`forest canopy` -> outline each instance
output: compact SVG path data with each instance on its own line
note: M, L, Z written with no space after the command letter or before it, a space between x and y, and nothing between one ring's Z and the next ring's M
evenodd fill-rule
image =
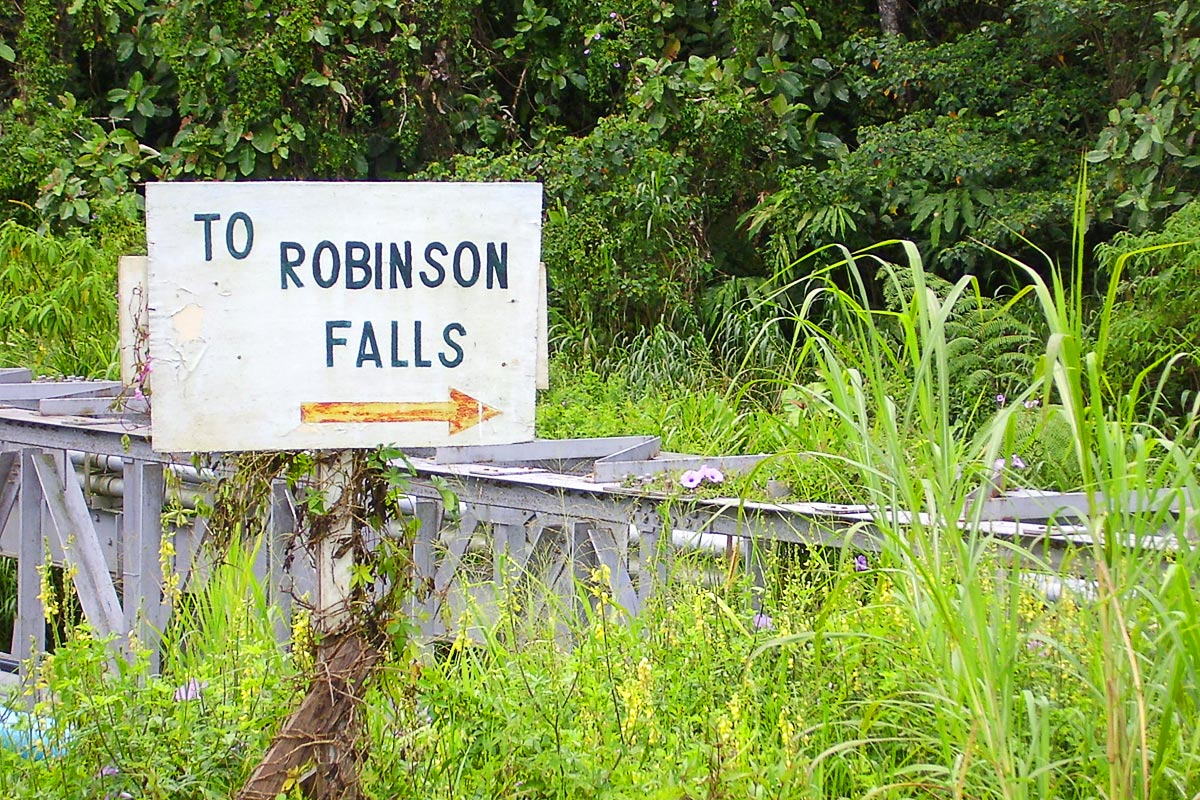
M1090 188L1090 245L1155 230L1192 199L1198 179L1200 9L1187 2L892 0L796 4L767 0L302 0L25 0L0 14L0 218L53 232L137 239L143 183L156 180L322 179L353 180L541 180L546 188L544 255L550 273L552 312L558 346L595 352L657 324L714 331L721 309L766 281L796 275L806 252L835 241L855 249L894 238L917 242L930 269L949 278L973 272L989 292L1004 290L1014 277L998 250L1035 263L1037 250L1069 261L1075 185L1085 162Z

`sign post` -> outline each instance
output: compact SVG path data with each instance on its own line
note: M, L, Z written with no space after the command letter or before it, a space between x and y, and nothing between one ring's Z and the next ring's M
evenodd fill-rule
M321 459L315 479L330 508L315 548L320 669L312 687L238 795L243 800L277 797L288 775L308 762L320 765L316 778L338 786L350 781L336 751L354 747L344 742L363 684L380 657L379 642L356 624L349 611L356 592L350 580L363 519L354 505L352 449L389 444L400 448L509 443L533 440L535 396L545 332L544 278L540 266L541 185L531 183L154 183L147 187L148 288L150 367L153 374L153 446L158 451L343 450L333 458Z

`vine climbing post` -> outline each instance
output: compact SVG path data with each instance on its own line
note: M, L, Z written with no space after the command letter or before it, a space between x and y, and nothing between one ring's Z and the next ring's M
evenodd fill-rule
M319 540L314 542L317 578L315 612L314 619L318 633L323 636L335 634L349 619L352 568L354 564L353 539L355 521L346 504L338 503L352 489L346 484L353 471L353 456L351 450L341 451L318 463L316 467L315 488L327 509L337 508L342 513L329 515L326 527Z
M312 483L302 491L303 524L298 531L317 566L317 592L314 621L319 644L309 689L237 796L241 800L270 800L300 784L308 796L323 798L358 798L359 714L364 689L382 658L389 638L380 624L380 602L368 586L358 585L353 579L356 563L367 567L372 558L367 545L368 527L381 528L387 513L381 509L377 470L370 468L368 452L347 450L319 454L314 462Z

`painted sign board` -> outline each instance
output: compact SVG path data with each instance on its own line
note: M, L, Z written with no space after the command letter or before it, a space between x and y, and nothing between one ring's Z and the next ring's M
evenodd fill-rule
M544 285L539 276L542 187L534 183L195 182L149 184L146 189L149 317L154 449L164 452L349 448L393 444L403 447L508 443L532 440Z

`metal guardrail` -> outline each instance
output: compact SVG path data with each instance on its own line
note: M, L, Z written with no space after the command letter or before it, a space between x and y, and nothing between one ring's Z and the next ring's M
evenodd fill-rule
M729 469L748 468L767 456L710 458L661 452L657 437L615 437L417 451L407 461L415 471L408 510L421 521L413 555L420 591L410 607L426 636L438 637L494 607L498 592L540 588L543 603L569 608L580 602L579 584L595 573L607 575L614 601L636 614L670 572L677 551L701 544L761 575L761 550L779 543L877 550L879 541L872 507L817 503L763 503L731 498L699 499L658 494L624 485L626 477L713 464ZM74 565L76 590L89 622L102 633L135 634L144 642L154 642L170 611L162 596L164 536L170 539L168 566L185 577L194 569L204 531L202 518L189 527L163 529L163 510L168 472L183 482L183 503L193 505L217 473L196 469L189 458L156 453L151 447L149 417L120 403L112 385L72 382L59 385L30 382L26 371L0 370L0 555L17 560L18 610L12 646L0 641L0 658L21 659L45 649L45 623L39 592L42 561ZM1014 543L1052 563L1090 544L1086 528L1053 521L1076 518L1087 498L1046 493L1014 493L989 500L983 509L985 534ZM294 502L280 484L273 493L267 539L255 567L274 601L285 608L312 585L313 564L289 556L288 543L295 526ZM447 489L458 498L457 510L448 511L443 501Z

